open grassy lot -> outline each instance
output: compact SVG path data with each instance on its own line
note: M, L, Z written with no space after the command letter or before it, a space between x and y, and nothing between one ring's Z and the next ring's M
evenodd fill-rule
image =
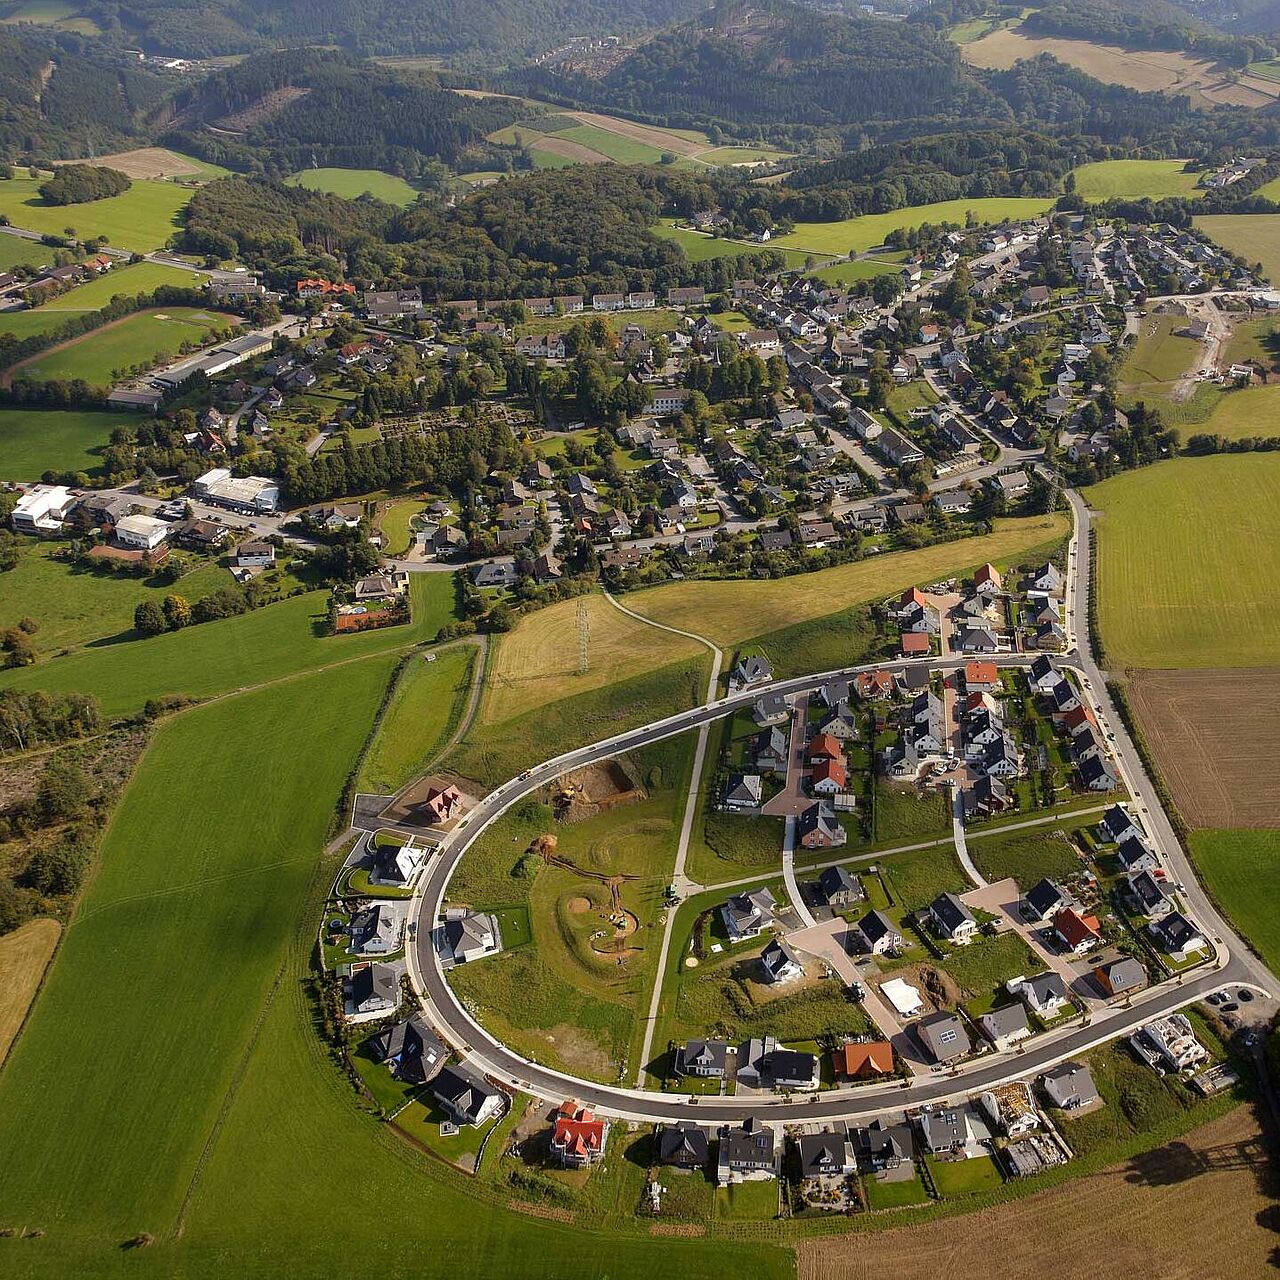
M8 270L17 265L34 267L52 265L54 261L54 249L37 241L33 241L14 235L0 232L0 270Z
M620 164L656 164L661 160L662 152L648 143L588 124L581 124L555 132L556 138L578 143L600 153Z
M955 949L938 965L951 976L965 993L971 996L989 996L995 988L1014 978L1038 972L1046 966L1019 935L1011 931L995 937L980 937L969 945Z
M101 30L93 20L81 11L81 6L73 0L21 0L10 7L0 22L11 24L31 23L56 27L60 30L91 36L101 35Z
M1280 214L1261 214L1257 215L1214 215L1195 218L1195 227L1229 250L1240 255L1251 264L1260 263L1266 276L1274 283L1280 283Z
M1190 843L1197 869L1218 903L1274 970L1280 966L1280 922L1274 907L1280 893L1280 830L1232 830L1214 829L1193 832Z
M1274 384L1263 386L1253 386L1231 391L1218 397L1204 421L1183 428L1184 437L1198 433L1220 436L1227 440L1280 436L1280 385Z
M401 177L375 169L322 168L303 169L286 179L288 184L300 186L310 190L326 192L348 199L355 199L366 193L389 204L407 207L416 202L420 193Z
M390 556L403 555L409 550L413 537L411 525L412 518L427 507L426 499L407 498L393 502L380 515L378 526L386 539L385 553Z
M1047 826L1042 828L1014 832L1007 835L970 839L968 846L969 852L980 873L991 883L1012 876L1022 888L1029 888L1044 878L1062 879L1080 871L1080 863L1066 831ZM1064 822L1064 827L1080 822L1085 825L1095 822L1099 815L1091 815L1088 819Z
M1263 317L1255 320L1243 320L1234 324L1231 336L1222 353L1221 362L1226 365L1255 361L1268 371L1275 367L1280 357L1280 321L1273 317Z
M914 551L879 556L827 570L769 581L704 581L670 584L626 596L627 607L654 620L713 639L717 644L730 645L865 602L876 601L899 593L908 586L954 574L989 560L997 563L1023 559L1033 548L1050 547L1067 535L1068 521L1061 515L998 521L992 534Z
M650 227L650 231L657 237L679 243L690 261L696 262L722 257L732 257L762 253L775 248L772 243L765 245L754 245L707 235L702 233L676 227L666 222L660 222ZM808 260L816 256L799 250L775 249L784 255L788 269L802 269Z
M177 355L185 343L200 343L212 332L238 322L236 317L210 310L180 307L139 312L100 328L57 348L53 348L20 367L24 376L40 380L81 378L94 386L105 386L113 383L115 371L150 367Z
M37 311L42 312L97 310L119 295L132 296L151 292L163 285L191 288L198 287L208 279L204 273L190 271L158 262L144 261L129 265L119 266L53 299Z
M848 284L882 275L898 273L901 269L901 262L906 258L904 254L895 252L878 256L873 259L856 259L822 268L814 272L815 276L824 281L835 284Z
M912 786L906 786L879 779L875 783L872 836L876 846L891 847L925 841L951 832L951 818L945 797L939 794L922 795Z
M104 154L56 163L78 163L113 168L135 180L167 178L186 180L206 180L227 175L230 171L224 167L162 147L138 147L126 151Z
M149 252L164 246L181 225L179 215L192 197L193 189L165 181L145 180L135 181L130 189L120 195L73 206L48 205L38 194L39 180L27 178L0 181L0 214L7 216L11 225L40 232L61 235L69 225L79 237L105 236L112 247L138 252Z
M1142 322L1142 332L1120 371L1117 388L1123 396L1135 399L1168 398L1184 374L1193 372L1203 349L1199 342L1180 333L1189 321L1183 316L1150 317Z
M776 239L777 246L838 255L864 251L882 244L889 232L901 228L914 228L924 224L955 223L963 226L971 213L979 224L1034 217L1047 211L1052 201L1033 198L976 198L955 200L906 207L888 213L867 215L839 221L822 223L797 223L791 233Z
M1144 160L1122 159L1095 162L1081 166L1074 171L1077 193L1086 199L1093 200L1149 198L1155 200L1171 197L1193 198L1203 195L1204 189L1197 186L1200 173L1186 172L1186 160Z
M950 844L935 848L892 854L880 863L882 877L887 881L899 906L912 910L926 906L940 894L947 892L962 893L973 887L967 878Z
M468 643L431 654L412 656L398 677L396 686L357 776L356 789L375 794L390 794L425 770L458 725L464 711L478 650Z
M10 1046L17 1036L56 947L61 931L60 923L50 918L37 918L29 921L16 930L0 937L0 1065L4 1062Z
M121 415L111 412L46 410L26 408L0 408L0 480L38 481L46 470L95 472L99 465L97 451L108 442L111 430L121 424Z
M1280 662L1280 644L1273 623L1273 587L1280 569L1280 454L1247 454L1175 459L1113 478L1087 491L1089 504L1103 513L1098 523L1098 591L1102 636L1112 671L1126 667L1267 666Z
M1003 1180L998 1167L991 1156L981 1156L971 1159L952 1161L940 1161L928 1158L929 1167L939 1193L946 1198L951 1198L994 1190L1000 1187Z

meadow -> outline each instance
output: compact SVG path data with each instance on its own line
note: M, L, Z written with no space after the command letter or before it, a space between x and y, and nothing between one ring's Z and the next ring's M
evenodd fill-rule
M401 177L375 169L322 168L300 170L286 179L287 184L300 186L310 190L330 193L348 199L354 199L366 194L393 205L407 207L416 202L420 193Z
M1280 284L1280 214L1259 214L1255 215L1216 215L1197 217L1194 222L1195 227L1228 250L1241 256L1250 264L1260 263L1264 273L1273 283Z
M1117 388L1123 395L1136 399L1169 398L1184 374L1193 372L1204 348L1199 342L1181 333L1189 321L1183 316L1149 317L1142 322L1142 331L1119 372Z
M98 450L108 442L112 430L121 424L120 414L104 411L72 411L19 408L0 408L0 480L38 481L46 470L94 472L99 466Z
M857 259L818 269L813 273L817 278L832 284L849 284L883 275L890 275L900 272L905 253L896 252L878 256L873 259Z
M1200 172L1186 172L1187 161L1179 159L1163 160L1119 159L1091 163L1081 166L1074 171L1077 193L1088 200L1129 199L1147 198L1157 200L1169 197L1195 198L1204 194L1204 188L1198 187Z
M722 647L848 608L857 603L876 601L899 593L908 586L963 572L988 560L1000 564L1024 559L1035 549L1052 547L1068 534L1068 520L1060 515L997 521L994 533L913 551L877 556L826 570L767 581L704 581L677 583L628 594L624 601L628 608L653 620L709 638Z
M8 233L0 232L0 271L5 271L19 265L33 267L54 265L55 250L44 244Z
M47 966L54 952L62 929L56 920L43 917L31 920L17 929L0 937L0 1066L4 1061L10 1047L18 1035L29 1007L37 992Z
M977 223L990 223L1035 217L1048 211L1052 201L1035 198L976 198L955 200L906 207L888 213L872 214L833 222L797 223L791 233L776 238L770 245L836 255L863 252L882 244L889 233L896 229L916 228L924 224L952 223L964 226L971 215Z
M1257 437L1280 437L1280 385L1273 384L1264 386L1253 386L1231 391L1216 400L1209 415L1201 422L1183 428L1184 439L1192 434L1205 434L1221 436L1229 441Z
M129 190L117 196L71 206L48 205L37 193L43 179L15 178L0 182L0 214L6 215L11 225L45 234L62 235L69 225L80 238L105 237L113 248L144 253L163 247L181 225L179 215L193 196L193 188L165 181L136 180Z
M801 269L815 256L802 251L776 249L772 242L764 245L755 245L721 238L677 227L665 222L660 222L650 227L650 231L657 237L679 244L691 262L703 261L717 258L756 254L771 250L784 254L788 269Z
M1280 663L1280 645L1273 625L1273 585L1280 570L1280 455L1265 453L1175 459L1117 476L1086 491L1087 502L1103 514L1097 523L1099 609L1102 637L1111 669L1264 666Z
M1016 879L1020 887L1029 888L1043 878L1063 879L1079 872L1080 863L1074 849L1061 829L1046 827L971 840L968 847L973 861L983 876L993 883L1008 877ZM1094 814L1083 820L1064 819L1063 828L1096 822L1098 816Z
M1274 905L1280 892L1280 830L1207 829L1192 832L1190 848L1197 870L1216 901L1235 925L1252 943L1273 971L1280 971L1280 923Z
M17 366L25 376L39 380L62 379L83 379L93 386L106 386L115 381L115 371L151 367L178 354L185 343L202 343L210 333L239 322L237 317L209 310L178 307L136 313L61 345Z

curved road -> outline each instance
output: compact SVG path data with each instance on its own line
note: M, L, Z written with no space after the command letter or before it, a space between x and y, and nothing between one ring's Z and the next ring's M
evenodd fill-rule
M1111 700L1088 643L1087 606L1089 583L1088 512L1078 494L1068 492L1076 525L1069 551L1067 621L1077 647L1055 661L1076 672L1111 739L1120 768L1159 852L1182 885L1190 910L1215 941L1215 954L1208 965L1094 1013L1085 1024L1041 1035L1018 1053L986 1054L957 1069L897 1082L811 1094L716 1099L611 1086L584 1080L529 1061L493 1038L460 1005L447 981L433 942L433 927L442 910L449 881L460 860L486 827L516 802L568 771L698 728L753 702L765 690L788 695L815 690L834 677L915 664L949 672L964 667L967 658L923 659L865 664L791 679L744 691L556 757L500 786L476 805L429 863L412 899L409 918L416 921L416 940L406 949L409 975L427 1017L472 1065L508 1086L554 1101L571 1096L609 1115L647 1121L737 1122L751 1115L793 1122L865 1119L890 1109L956 1100L1008 1080L1026 1078L1226 986L1248 986L1264 994L1276 990L1276 979L1225 923L1199 885ZM1035 654L1013 654L1000 656L1001 667L1026 668Z

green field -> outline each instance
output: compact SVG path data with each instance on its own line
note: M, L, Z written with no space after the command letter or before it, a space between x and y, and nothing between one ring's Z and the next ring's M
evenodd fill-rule
M1102 636L1111 669L1243 666L1268 666L1280 662L1280 643L1274 625L1274 585L1280 572L1280 454L1253 453L1176 459L1120 475L1086 491L1088 503L1103 513L1098 523L1098 589Z
M569 128L555 131L554 136L592 149L621 164L658 164L663 153L658 149L636 139L588 124L580 124Z
M1139 337L1119 372L1118 389L1123 395L1136 399L1169 398L1184 374L1194 372L1203 351L1202 343L1180 333L1189 322L1185 316L1164 316L1144 319Z
M42 180L27 178L0 181L0 214L7 216L11 225L45 234L63 234L67 227L73 227L77 236L85 238L105 236L112 247L138 252L149 252L164 246L181 225L179 215L193 196L193 189L167 181L135 180L130 189L120 195L81 204L65 206L48 205L37 193Z
M1232 391L1218 398L1207 418L1183 429L1184 439L1192 434L1205 434L1221 436L1229 441L1257 437L1280 437L1280 385L1274 383L1264 386L1254 386Z
M978 198L947 201L907 207L888 213L872 214L834 222L797 223L792 233L776 240L778 246L838 255L864 251L880 245L891 231L901 228L914 228L926 224L954 223L963 226L971 213L976 223L991 223L1011 219L1023 219L1041 215L1050 209L1052 202L1046 199L1028 198Z
M49 246L11 234L0 232L0 270L6 271L18 265L32 267L53 266L55 250Z
M1228 250L1241 256L1250 264L1261 264L1264 274L1275 284L1280 284L1280 214L1259 214L1255 215L1214 215L1195 218L1194 226Z
M733 240L729 240L673 226L669 223L662 222L649 227L654 235L678 244L683 248L688 259L693 262L703 261L723 257L732 257L761 253L771 249L784 255L788 269L802 269L814 255L802 251L777 249L772 243L761 245L748 244Z
M849 284L866 279L872 279L878 276L899 273L906 254L898 252L881 255L874 259L856 259L817 270L813 273L817 278L833 284Z
M71 31L84 35L93 36L101 34L101 30L92 19L82 14L81 7L72 0L22 0L17 4L12 6L0 21L4 23L32 23L57 27L61 30Z
M1078 873L1081 865L1075 851L1063 832L1051 826L1015 832L1006 835L971 839L968 846L971 857L981 874L992 883L1010 876L1025 890L1044 878L1062 879ZM1092 815L1084 824L1095 820L1098 815ZM1068 820L1064 820L1064 827L1074 825Z
M0 407L0 480L36 481L48 470L64 470L93 472L100 465L96 450L108 442L111 431L121 423L120 415L109 412L45 410Z
M1199 830L1191 834L1190 847L1197 869L1217 903L1236 926L1256 948L1273 971L1280 969L1280 922L1274 905L1280 896L1280 830Z
M416 202L420 193L401 177L374 169L314 168L301 170L285 180L288 184L300 186L310 190L330 193L348 199L356 199L365 193L392 205L407 207Z
M1089 200L1149 198L1155 200L1171 197L1196 198L1204 194L1204 189L1197 187L1200 172L1185 172L1186 160L1159 160L1119 159L1085 164L1074 171L1077 194Z
M61 379L83 379L93 386L108 386L115 381L114 371L151 367L175 356L186 343L201 343L213 332L239 322L237 317L210 310L179 307L135 313L120 321L91 332L58 349L52 349L22 366L22 376L38 380Z
M441 651L438 655L414 655L402 671L357 776L356 789L376 794L391 794L426 769L459 722L466 703L476 656L476 648L468 644Z

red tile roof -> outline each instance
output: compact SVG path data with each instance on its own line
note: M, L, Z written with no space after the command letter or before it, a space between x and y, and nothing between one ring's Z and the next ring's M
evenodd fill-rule
M1071 908L1065 908L1054 915L1054 928L1070 947L1074 948L1100 939L1099 922L1095 916L1081 916Z
M873 1074L891 1074L893 1070L894 1056L891 1044L886 1041L867 1043L852 1043L841 1046L834 1055L837 1073L851 1079Z
M980 661L971 661L966 664L965 671L965 676L967 685L982 684L998 684L998 670L995 663Z
M562 1104L557 1113L552 1140L553 1149L567 1152L582 1159L602 1153L607 1122L595 1118L591 1110L585 1107L579 1107L574 1101L570 1100Z
M847 781L847 772L845 764L841 761L829 759L825 759L815 766L811 773L811 785L828 780L834 781L839 789L843 790Z
M901 637L901 651L904 656L924 655L930 652L931 645L929 636L925 633L909 632L904 632Z

